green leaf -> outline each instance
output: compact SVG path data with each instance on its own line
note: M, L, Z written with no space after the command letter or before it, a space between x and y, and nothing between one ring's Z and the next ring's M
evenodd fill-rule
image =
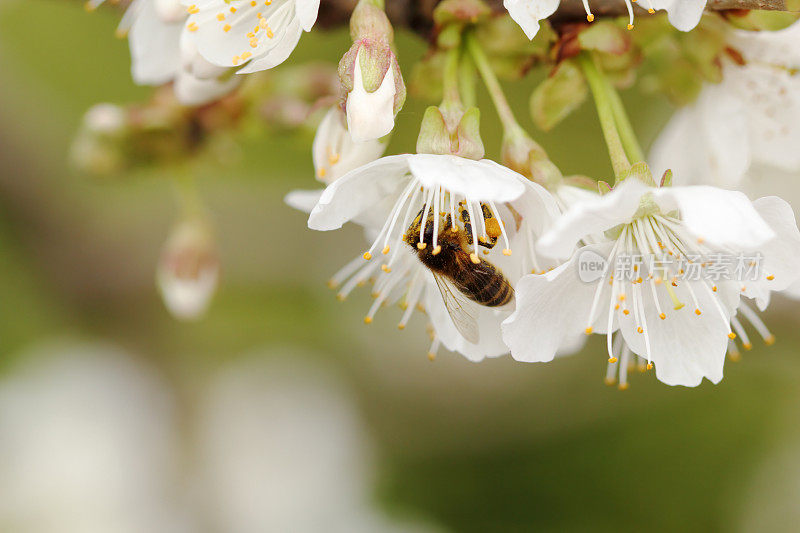
M586 82L579 68L569 60L561 63L555 72L536 87L530 98L530 109L532 118L535 124L544 131L549 131L580 106L586 100L588 93Z

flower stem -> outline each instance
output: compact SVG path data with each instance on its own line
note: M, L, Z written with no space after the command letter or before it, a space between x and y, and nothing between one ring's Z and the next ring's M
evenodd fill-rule
M607 89L611 104L616 124L625 150L629 159L636 163L645 161L645 156L628 116L621 98L615 87L611 84L610 80L606 80Z
M464 104L467 108L476 106L475 75L475 65L468 53L463 53L461 57L461 62L459 68L459 81L461 96Z
M507 130L517 129L520 127L514 116L513 112L505 96L498 80L480 44L472 33L467 33L465 36L467 47L489 93L503 126Z
M443 75L443 104L452 104L461 105L461 96L459 90L459 71L460 47L454 47L447 51Z
M607 87L605 78L598 68L593 57L585 53L578 55L578 60L582 68L594 98L598 116L614 171L617 178L631 167L618 131L612 102Z
M187 172L177 174L174 180L177 203L183 218L191 218L203 216L205 210L200 196L197 189L195 179Z

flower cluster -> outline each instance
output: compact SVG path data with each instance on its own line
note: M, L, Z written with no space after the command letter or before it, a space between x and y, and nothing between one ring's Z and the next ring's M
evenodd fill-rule
M559 0L504 0L507 16L498 17L480 0L444 0L435 7L432 50L414 71L417 91L441 94L441 102L424 112L415 151L385 156L390 136L406 98L406 89L384 0L358 0L350 20L352 45L339 62L339 100L319 99L324 112L311 149L316 178L326 188L289 192L286 203L309 214L308 228L331 232L352 221L364 231L365 243L328 283L344 301L356 287L371 284L374 301L363 319L370 325L384 305L399 305L398 328L405 329L415 311L424 314L429 325L431 359L442 346L475 361L508 354L519 362L543 362L577 351L593 333L605 337L609 381L628 387L628 368L652 369L665 384L689 386L722 380L725 359L753 346L747 332L757 331L768 345L775 340L759 316L776 292L800 293L800 235L791 206L778 196L748 197L763 176L800 172L800 54L800 24L793 15L751 17L742 13L704 14L704 0L642 0L650 15L634 39L634 9L629 0L620 20L599 20L585 1L586 21L546 22L559 8ZM177 98L187 104L205 103L229 92L247 74L281 65L316 20L320 0L175 0L134 0L127 13L135 81L156 84L173 81ZM497 76L521 77L534 62L550 66L550 75L531 94L531 118L545 131L554 127L592 95L614 173L607 182L582 176L565 176L517 120ZM184 217L166 247L159 275L161 291L173 313L185 319L201 315L217 283L218 265L210 230L192 192L183 191ZM650 59L664 66L657 88L683 65L698 78L668 87L667 96L691 106L677 112L654 145L648 164L616 88L635 84L638 65ZM498 163L486 157L473 83L481 78L504 128ZM116 114L107 113L94 122L108 123L113 131Z

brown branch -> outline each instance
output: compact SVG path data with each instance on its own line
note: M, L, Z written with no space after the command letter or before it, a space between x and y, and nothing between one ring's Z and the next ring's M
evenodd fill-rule
M406 27L424 35L428 34L432 25L432 12L439 0L386 0L386 11L393 23L398 27ZM322 0L319 19L322 26L333 27L347 24L349 15L358 0ZM708 0L707 10L753 10L757 9L785 11L787 8L785 0ZM619 16L628 14L623 0L590 0L592 11L598 16ZM581 0L563 0L553 19L561 21L584 20L585 14ZM484 0L497 12L503 12L502 0ZM637 8L638 13L647 15L645 9Z

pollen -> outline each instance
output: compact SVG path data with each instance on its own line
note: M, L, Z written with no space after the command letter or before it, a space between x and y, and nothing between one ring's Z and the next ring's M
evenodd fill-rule
M241 55L241 59L243 60L247 60L253 55L249 52L245 52Z
M774 335L770 335L764 339L765 344L768 346L769 346L773 345L776 341L776 339Z
M427 243L423 242L419 242L421 243L417 243L417 246L418 250L423 250L427 247Z
M653 368L653 364L650 362L648 362L647 367L646 365L647 370L652 370Z
M641 334L643 333L643 329L641 326L637 328L637 332Z
M387 264L383 264L381 267L381 268L384 272L389 273L391 272L391 269Z
M398 327L399 330L404 330L406 326L405 324L401 323L399 323L397 327Z
M436 255L440 253L442 249L441 245L436 245L433 250L432 253L432 255Z
M436 358L436 354L432 352L428 352L427 356L428 356L429 361L433 362Z
M626 316L630 314L630 311L628 309L624 309L623 312L625 316L626 314Z
M628 24L627 27L628 30L632 30L634 29L634 25L632 24Z
M765 278L770 281L771 281L775 279L775 276L774 275L770 275Z
M629 383L625 382L627 383L620 383L618 386L618 390L623 391L628 390L630 386Z
M593 14L588 14L587 17L587 21L589 22L593 22L595 17L594 16Z
M666 318L666 314L662 312L659 316L661 320L665 320Z
M366 260L369 261L372 257L371 253L369 252L365 252L362 257Z
M604 381L605 384L609 386L611 386L615 385L616 381L614 378L605 378Z
M387 245L383 248L382 253L384 255L388 254L390 250L390 246L388 245Z
M736 334L734 332L730 332L728 335L728 338L732 340L734 340L736 338Z
M649 8L648 11L649 14L654 14L655 12L656 11L652 8Z
M717 292L718 291L718 287L716 285L712 286L712 292Z
M743 346L745 350L751 350L752 348L752 344L750 343L744 343Z
M502 252L504 256L511 256L512 254L512 250L507 248L502 251Z
M625 301L626 297L626 295L624 294L620 294L619 297L618 296L620 302Z
M216 17L218 21L224 21L225 19L225 14L223 13L219 13Z
M615 357L610 357L607 362L612 364L617 362L619 360Z
M237 10L234 6L230 7L230 12L232 13L236 13L237 11Z
M199 8L196 6L198 5L193 4L187 8L187 12L190 14L195 14L199 13Z
M228 32L231 30L231 26L230 24L226 24L223 28L223 31L227 33Z
M480 260L477 254L475 253L471 253L470 256L471 261L475 264L479 264L480 262Z
M333 289L337 287L338 285L338 283L332 279L326 282L326 286L331 289Z
M364 323L366 324L370 324L373 322L373 318L369 316L366 316L364 319Z
M319 178L324 178L327 173L327 172L326 168L322 167L318 170L317 174Z
M695 309L695 314L699 316L700 314L701 316L701 310L698 308Z
M585 330L585 334L587 335L591 335L593 332L593 328L591 327L587 327Z
M186 27L188 31L192 32L196 32L199 28L197 24L193 22L191 22Z
M255 7L257 4L256 0L251 0L250 5L252 6L250 7Z

